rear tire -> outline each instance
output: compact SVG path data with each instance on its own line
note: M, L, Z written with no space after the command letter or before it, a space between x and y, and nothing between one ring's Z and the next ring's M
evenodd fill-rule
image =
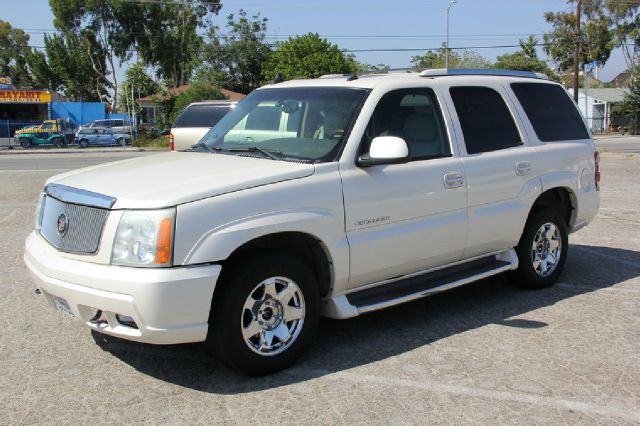
M215 292L209 323L209 331L206 342L209 349L217 358L229 366L250 375L266 375L283 369L294 363L306 350L312 342L319 321L319 291L314 277L308 265L294 257L284 254L266 254L245 259L226 270Z
M54 146L58 148L59 148L63 147L63 143L62 139L58 138L54 138L52 141Z
M510 276L512 283L520 287L532 289L538 289L550 286L556 282L562 272L568 251L568 235L567 226L563 217L558 211L552 208L545 208L533 212L528 220L521 238L516 250L519 261L519 266L517 270L511 272Z

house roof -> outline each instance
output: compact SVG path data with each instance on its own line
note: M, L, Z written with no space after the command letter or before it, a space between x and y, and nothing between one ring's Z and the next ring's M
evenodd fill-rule
M623 100L624 96L627 92L627 89L617 88L594 88L587 90L587 95L599 101L608 102L612 103L619 102Z
M220 91L231 101L239 101L243 99L246 95L228 90L226 89L220 88ZM184 85L169 89L168 91L171 95L176 96L186 91L191 85L189 84ZM162 98L163 94L161 93L158 93L141 98L140 97L140 101L145 102L152 103L156 103L158 99Z

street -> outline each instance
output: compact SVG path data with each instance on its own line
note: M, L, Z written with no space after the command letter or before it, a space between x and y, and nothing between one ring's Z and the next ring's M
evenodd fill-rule
M159 346L139 344L91 332L85 326L49 308L35 293L22 259L25 236L33 230L36 201L46 178L66 170L153 153L149 152L48 154L0 154L0 311L0 409L4 414L3 424L249 424L470 424L640 424L640 209L640 154L640 138L599 138L597 144L602 153L601 210L592 224L571 236L568 259L559 283L547 289L532 292L512 287L503 275L425 299L349 320L322 320L315 345L293 368L265 378L248 378L229 371L211 358L202 344Z

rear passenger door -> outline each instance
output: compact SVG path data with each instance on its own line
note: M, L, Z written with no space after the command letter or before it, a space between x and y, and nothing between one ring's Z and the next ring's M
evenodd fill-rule
M467 199L469 220L467 240L463 258L468 258L513 247L519 240L530 206L541 191L537 170L535 149L527 143L525 131L514 107L502 86L498 82L486 84L480 85L452 85L449 89L452 115L457 117L457 131L466 177Z

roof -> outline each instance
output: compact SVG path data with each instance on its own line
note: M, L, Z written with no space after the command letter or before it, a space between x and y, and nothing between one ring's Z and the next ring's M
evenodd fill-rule
M462 82L476 82L479 84L489 81L523 81L550 84L558 84L553 82L539 78L516 76L512 76L480 75L476 74L436 75L421 74L414 72L403 72L393 73L385 74L367 74L359 76L357 79L352 79L348 75L342 76L325 76L321 78L300 80L290 80L279 83L263 86L263 88L310 87L344 87L372 89L383 86L390 88L395 86L414 85L421 85L427 82L436 85L441 83ZM438 70L434 70L437 74Z
M246 95L236 92L231 91L226 89L220 88L219 90L231 101L239 101L243 99ZM190 83L185 85L179 86L168 90L169 94L176 96L184 92L191 87ZM148 102L155 103L158 99L162 98L163 94L161 93L158 93L141 98L140 97L140 101L144 102Z
M587 88L587 96L592 98L598 101L604 102L613 103L621 102L628 91L627 89L617 88ZM584 88L579 88L579 94L584 94ZM569 93L573 93L573 89L569 89Z

